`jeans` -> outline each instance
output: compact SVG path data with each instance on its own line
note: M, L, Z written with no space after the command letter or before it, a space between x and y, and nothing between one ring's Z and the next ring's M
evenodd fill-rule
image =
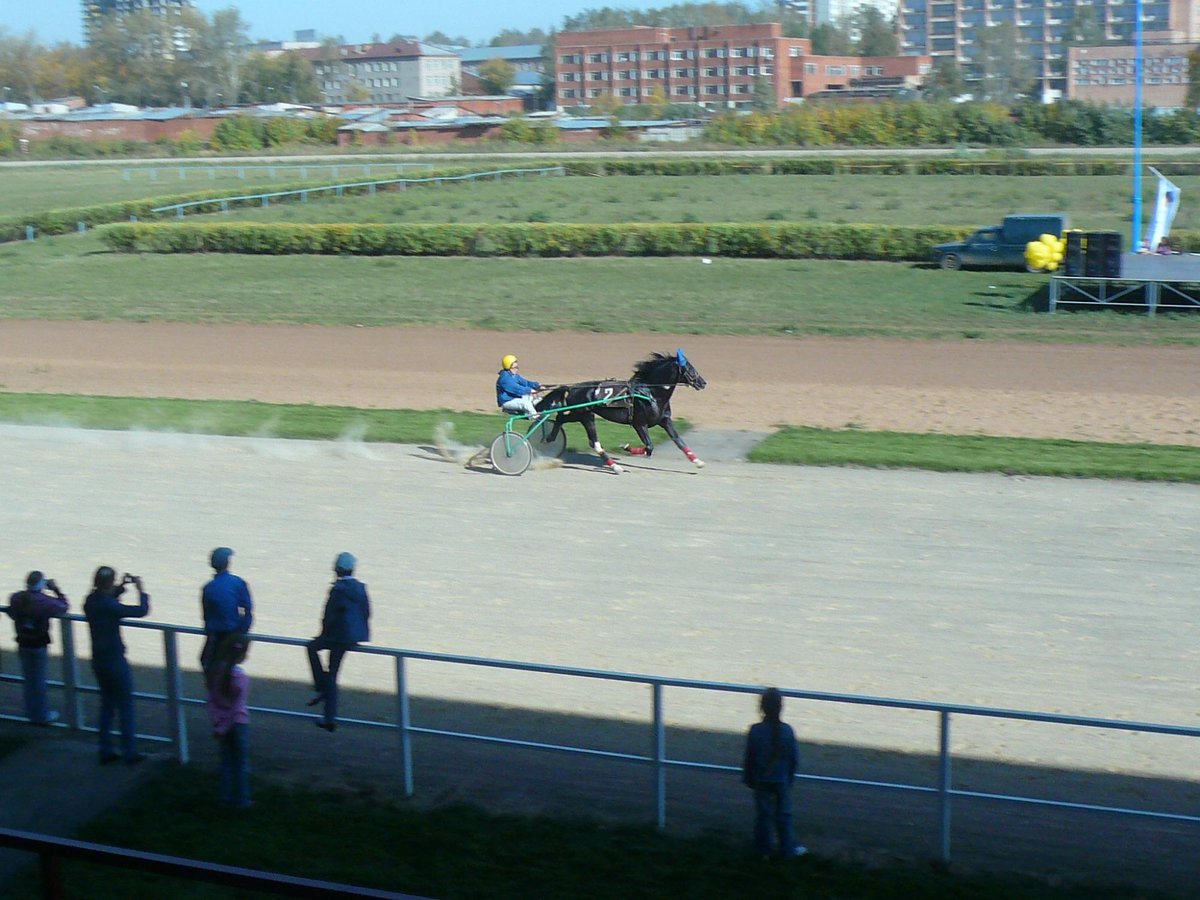
M333 642L321 635L307 642L307 652L315 691L324 696L324 723L335 724L337 716L338 698L337 678L344 654L355 645L338 642ZM324 670L318 652L325 649L329 650L329 670Z
M40 724L47 722L48 712L46 700L47 696L47 677L48 651L46 646L32 648L20 647L18 652L24 680L23 689L24 710L29 722Z
M754 830L755 850L761 855L769 855L772 851L772 829L778 841L777 853L781 856L790 856L794 846L792 827L791 796L791 784L783 782L776 783L760 782L754 788L756 816Z
M119 714L121 737L121 754L127 761L137 756L132 676L130 668L125 658L121 657L113 660L93 660L93 669L100 690L101 702L99 721L99 752L102 759L113 756L111 729L114 712Z
M217 736L220 747L220 798L222 802L238 807L245 807L250 805L248 746L248 725L243 723L233 724L227 733Z

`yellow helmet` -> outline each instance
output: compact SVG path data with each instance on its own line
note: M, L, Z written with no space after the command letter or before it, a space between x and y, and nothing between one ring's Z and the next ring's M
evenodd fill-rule
M501 363L504 370L510 369L517 361L517 356L509 354L502 357Z

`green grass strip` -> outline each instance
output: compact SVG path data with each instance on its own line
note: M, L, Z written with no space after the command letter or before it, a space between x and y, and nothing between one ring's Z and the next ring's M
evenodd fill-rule
M505 416L447 410L366 409L357 407L262 403L254 401L239 401L112 397L54 394L0 393L0 421L32 425L68 426L89 429L135 430L249 437L322 440L344 439L371 442L419 444L433 442L438 425L452 424L451 440L465 444L487 444L504 429ZM629 428L598 422L602 443L613 445L634 436ZM586 445L584 431L577 425L566 430L569 446L580 449Z
M1200 483L1200 448L1178 445L1125 444L1044 439L904 433L883 431L839 430L799 427L785 428L759 444L749 456L753 462L810 465L860 466L876 468L905 468L962 472L998 472L1008 474Z

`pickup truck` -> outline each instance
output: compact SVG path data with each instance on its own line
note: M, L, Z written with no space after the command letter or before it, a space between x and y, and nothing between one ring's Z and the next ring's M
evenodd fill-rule
M1002 224L979 229L963 241L939 244L933 247L933 260L943 269L957 270L963 267L1000 267L1025 268L1025 245L1047 233L1060 237L1067 229L1067 217L1061 214L1006 215Z

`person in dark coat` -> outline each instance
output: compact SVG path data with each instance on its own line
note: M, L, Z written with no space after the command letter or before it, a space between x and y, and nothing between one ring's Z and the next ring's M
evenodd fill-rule
M58 720L59 714L47 707L47 686L48 646L50 642L50 619L64 616L68 610L68 601L53 579L47 579L40 570L29 572L26 581L26 589L11 595L8 613L13 620L23 678L23 699L26 718L33 724L49 725Z
M754 829L755 849L764 860L772 855L772 830L776 838L775 855L784 858L800 857L807 852L806 848L794 843L792 828L791 793L798 757L794 730L780 719L784 700L776 688L768 688L759 699L763 720L750 728L747 738L742 769L743 782L754 791L756 819Z
M338 695L337 680L343 656L358 643L369 640L370 604L366 585L353 576L357 561L353 555L342 551L335 560L334 567L336 578L330 590L323 614L321 633L306 645L316 695L308 702L309 707L324 703L323 717L314 724L332 733L336 729ZM319 654L321 650L328 650L329 663L327 669L323 667Z
M84 610L90 631L92 647L92 666L100 691L101 704L99 720L99 760L103 764L122 760L131 766L147 758L136 750L136 737L132 675L125 655L126 649L120 636L121 619L145 617L149 611L149 595L145 592L141 577L126 574L119 585L113 568L101 565L94 575L94 588L85 601ZM110 732L114 712L119 714L122 753L113 752ZM119 597L131 583L139 594L139 605L121 604Z
M210 564L214 572L212 579L203 586L201 593L201 604L206 638L202 650L200 659L202 670L206 673L221 643L231 636L248 634L253 622L253 606L250 591L245 580L229 571L230 561L235 552L229 547L218 547L210 553Z

